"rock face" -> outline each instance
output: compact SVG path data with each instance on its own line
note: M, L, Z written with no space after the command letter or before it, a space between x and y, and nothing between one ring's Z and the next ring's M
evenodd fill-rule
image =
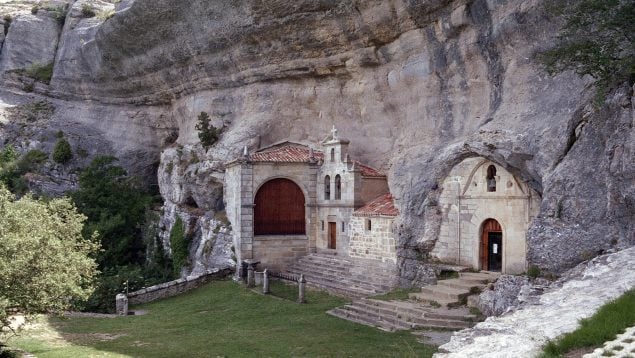
M501 275L493 285L492 289L487 289L479 295L476 307L486 316L495 316L500 315L507 311L510 308L516 306L519 302L518 297L524 285L528 285L529 281L528 277L507 275Z
M33 65L45 66L53 63L55 58L58 41L61 30L61 25L55 17L55 12L44 10L38 10L37 15L27 14L21 14L13 19L10 26L10 30L7 34L5 39L0 58L0 72L5 72L20 69L26 69Z
M609 248L634 245L635 184L632 90L624 87L612 94L609 103L597 112L590 104L589 81L567 72L552 78L542 71L535 54L552 45L559 26L547 20L542 1L493 0L287 1L128 0L118 3L113 18L82 18L80 11L84 2L107 11L116 5L101 1L77 0L72 5L59 41L51 86L35 83L34 93L52 98L57 105L54 124L82 128L104 140L104 150L118 155L133 172L147 175L154 171L162 150L158 179L166 204L166 223L189 210L193 201L202 212L196 224L206 226L202 218L222 210L223 163L238 156L244 145L252 149L282 140L318 143L333 124L351 141L352 156L388 171L390 187L401 213L398 228L403 284L430 281L429 270L422 262L437 240L440 224L438 201L440 184L455 165L468 157L482 156L504 167L543 197L540 212L528 231L528 262L555 273ZM208 111L214 126L224 128L219 142L207 150L201 149L195 128L197 114ZM23 30L13 24L9 30L1 56L15 63L32 63L27 51L15 52L11 48L29 47L31 35L24 35L25 44L15 47ZM5 72L1 91L20 91L25 84ZM192 159L195 152L199 163L174 163ZM180 147L184 159L177 158Z
M632 258L635 253L635 247L618 252L601 256L578 266L552 285L548 291L514 311L499 317L491 317L471 328L458 332L452 337L450 342L439 347L441 353L435 354L435 358L448 357L530 357L538 355L547 341L574 330L579 327L579 321L592 315L601 306L618 297L628 290L635 286L635 262Z

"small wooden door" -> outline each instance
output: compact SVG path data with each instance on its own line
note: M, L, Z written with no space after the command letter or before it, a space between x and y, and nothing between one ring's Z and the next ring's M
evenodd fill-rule
M328 248L331 249L336 249L336 235L337 237L336 223L334 222L329 222L328 225L329 229L329 233Z
M502 271L502 236L503 238L502 228L496 220L492 219L488 219L483 223L480 250L481 269L489 271Z

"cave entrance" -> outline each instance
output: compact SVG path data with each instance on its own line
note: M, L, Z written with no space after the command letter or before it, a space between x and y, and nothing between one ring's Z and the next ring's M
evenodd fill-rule
M483 222L482 229L480 251L480 259L481 269L489 271L500 272L502 268L503 235L502 228L499 222L494 219L488 219Z

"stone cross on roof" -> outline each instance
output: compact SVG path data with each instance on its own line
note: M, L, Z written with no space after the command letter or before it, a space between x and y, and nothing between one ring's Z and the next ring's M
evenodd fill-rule
M334 141L338 139L337 137L337 133L338 131L334 125L333 126L331 131L332 135L332 140Z

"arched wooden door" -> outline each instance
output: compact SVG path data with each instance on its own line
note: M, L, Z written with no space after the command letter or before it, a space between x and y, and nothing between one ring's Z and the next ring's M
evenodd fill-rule
M502 243L503 235L501 226L495 219L488 219L483 222L482 229L480 252L481 269L489 271L495 271L500 272L502 269L502 252L503 248Z
M304 235L306 231L305 218L305 200L303 192L293 181L286 179L274 179L265 183L258 191L255 197L254 218L254 235Z

